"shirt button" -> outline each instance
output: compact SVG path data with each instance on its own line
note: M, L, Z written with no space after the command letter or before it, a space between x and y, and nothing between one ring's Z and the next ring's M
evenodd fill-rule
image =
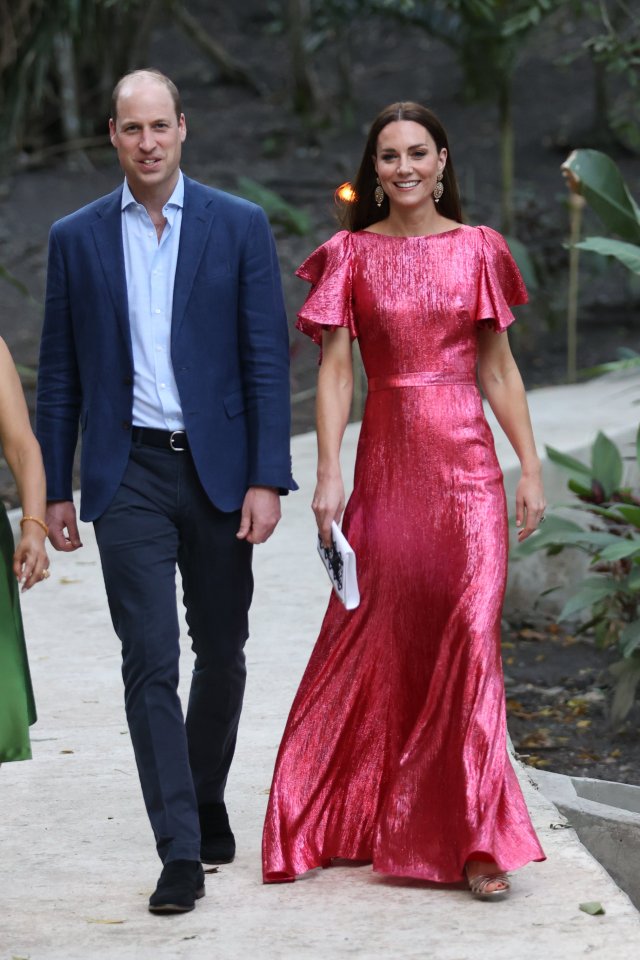
M156 351L159 352L163 352L163 348L160 346L156 346Z
M160 384L160 387L163 389L165 389L166 385L164 382Z
M150 231L149 230L148 235L150 238L154 236L154 235L153 231Z
M124 420L123 422L122 420L122 425L123 429L127 431L131 429L131 422L126 420Z
M125 386L129 386L133 384L133 377L131 376L125 376L123 380L123 382Z
M162 312L161 309L157 308L156 307L155 312L154 310L155 314L160 314Z

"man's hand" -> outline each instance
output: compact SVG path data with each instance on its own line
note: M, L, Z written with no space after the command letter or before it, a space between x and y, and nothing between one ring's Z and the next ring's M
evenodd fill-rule
M281 516L280 497L276 488L255 486L248 489L242 506L240 527L236 535L238 539L246 539L248 543L257 544L265 542L272 534Z
M77 524L75 507L72 501L52 501L47 503L46 522L49 528L49 539L54 548L59 551L70 552L82 547Z

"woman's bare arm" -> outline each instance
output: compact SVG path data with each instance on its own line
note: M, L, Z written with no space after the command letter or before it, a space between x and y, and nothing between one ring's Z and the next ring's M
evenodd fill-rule
M516 494L516 525L520 527L519 540L523 540L536 530L546 507L541 475L541 466L535 444L526 395L521 376L510 349L507 332L497 333L487 329L481 329L478 334L479 350L478 374L481 387L498 421L520 461L522 473Z

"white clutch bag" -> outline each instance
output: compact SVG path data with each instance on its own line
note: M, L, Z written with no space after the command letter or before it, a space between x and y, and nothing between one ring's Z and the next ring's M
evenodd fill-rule
M360 597L357 580L356 561L355 553L334 520L331 527L332 535L332 547L325 547L318 535L317 549L335 592L348 611L354 609L360 604Z

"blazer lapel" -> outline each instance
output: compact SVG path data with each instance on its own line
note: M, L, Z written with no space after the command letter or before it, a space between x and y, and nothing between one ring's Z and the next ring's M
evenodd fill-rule
M179 249L175 275L172 314L172 342L174 344L184 317L185 311L197 272L209 237L212 223L215 215L210 198L197 190L197 185L185 177L185 190Z
M97 211L97 219L91 224L98 254L107 282L117 321L130 359L133 365L128 309L128 303L122 234L121 208L122 186L105 198L104 204Z

